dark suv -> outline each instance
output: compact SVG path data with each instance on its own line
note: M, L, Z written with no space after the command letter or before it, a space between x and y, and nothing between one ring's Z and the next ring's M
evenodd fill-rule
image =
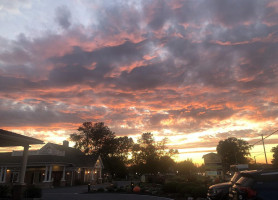
M242 176L233 186L230 191L229 195L230 199L235 200L277 200L278 198L278 170L262 170L258 171L255 171L245 172Z
M224 200L228 199L229 195L229 188L231 188L234 183L241 177L241 172L235 172L233 176L229 182L221 183L210 186L208 190L207 197L208 200Z

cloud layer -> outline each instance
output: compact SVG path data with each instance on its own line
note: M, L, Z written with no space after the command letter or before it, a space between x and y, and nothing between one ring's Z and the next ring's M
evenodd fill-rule
M52 8L52 25L38 34L22 29L13 39L0 35L0 127L17 130L33 129L39 135L45 130L63 130L65 137L72 132L84 121L103 121L119 135L135 135L145 132L152 132L159 136L168 136L170 140L179 142L178 149L198 147L214 147L219 140L231 136L256 140L259 133L265 133L278 127L278 114L278 56L278 4L274 1L223 1L219 0L207 1L157 1L110 1L81 1L74 7L65 3ZM14 9L20 10L21 3L3 4L0 8L6 11L1 17L8 17ZM185 137L192 134L199 140L192 143ZM47 17L47 11L40 7L42 13ZM35 8L28 2L29 11ZM182 135L180 141L174 139L178 135ZM80 14L81 8L87 12ZM1 24L8 27L12 24Z

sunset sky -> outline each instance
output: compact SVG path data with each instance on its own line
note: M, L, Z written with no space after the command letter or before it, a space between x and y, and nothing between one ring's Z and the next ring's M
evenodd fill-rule
M267 135L278 129L278 1L252 0L237 1L232 0L90 0L0 0L0 128L40 139L46 142L61 143L85 121L99 122L103 121L118 136L129 136L135 139L145 132L152 132L158 140L167 136L170 148L179 149L177 160L192 158L194 162L202 163L202 155L209 152L214 152L219 141L232 136L246 140L251 144L260 140L262 134ZM278 132L265 140L269 163L272 156L271 147L278 145ZM252 157L256 156L257 161L264 162L263 148L260 142L252 151Z

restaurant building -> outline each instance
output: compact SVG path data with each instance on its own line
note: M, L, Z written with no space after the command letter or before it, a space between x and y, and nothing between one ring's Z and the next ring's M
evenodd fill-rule
M62 145L52 143L48 143L38 150L29 150L26 167L26 171L24 179L24 183L29 184L34 184L41 187L65 186L69 186L88 183L102 183L102 178L103 164L100 156L96 155L86 155L77 149L70 147L68 141L64 141ZM7 153L0 153L0 184L13 184L19 182L21 165L23 157L23 151L15 151Z

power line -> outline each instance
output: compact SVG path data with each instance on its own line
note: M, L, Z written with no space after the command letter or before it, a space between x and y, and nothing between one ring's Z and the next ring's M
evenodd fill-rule
M278 132L278 130L275 131L267 136L263 138L265 139L269 137L275 133Z
M265 137L263 137L263 134L261 135L262 139L252 145L253 146L257 144L262 141L264 152L266 163L267 164L268 164L266 152L265 147L264 140L272 135L277 132L278 132L278 130L275 131ZM254 156L255 160L255 164L256 162L256 156Z
M258 153L260 154L255 154L256 158L258 156L264 155L264 153Z
M273 132L262 139L256 142L251 146L253 146L259 143L265 139L269 137L275 133L278 132L278 130L277 130Z

